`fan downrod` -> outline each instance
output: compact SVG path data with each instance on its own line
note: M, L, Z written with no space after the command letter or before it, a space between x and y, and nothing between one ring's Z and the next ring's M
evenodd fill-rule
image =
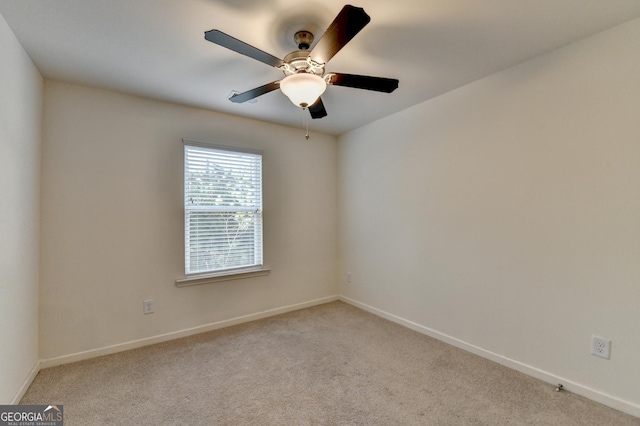
M314 39L313 33L304 30L296 32L294 36L294 40L300 50L308 50Z

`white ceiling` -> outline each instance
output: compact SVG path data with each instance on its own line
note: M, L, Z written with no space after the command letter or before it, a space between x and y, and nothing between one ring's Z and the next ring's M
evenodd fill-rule
M260 97L256 103L234 104L227 100L232 90L242 92L281 78L281 71L206 41L203 35L206 30L219 29L279 58L296 49L292 34L301 29L311 30L318 39L345 3L341 0L0 0L0 12L44 77L115 90L298 127L302 126L302 113L278 90ZM329 85L323 100L329 116L311 121L311 130L337 135L441 94L569 43L640 16L640 0L362 0L354 6L364 7L372 22L329 62L327 71L388 77L400 79L399 90L386 94Z

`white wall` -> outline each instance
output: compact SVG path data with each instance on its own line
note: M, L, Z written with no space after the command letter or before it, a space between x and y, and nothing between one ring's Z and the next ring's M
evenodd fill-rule
M33 374L37 373L38 353L38 295L39 229L40 161L40 138L43 83L40 74L9 28L4 19L0 16L0 336L0 404L8 404L16 401L21 395Z
M640 416L640 198L640 20L635 20L459 89L339 137L341 256L341 294L376 311L396 316L398 321L412 321L417 328L529 372L551 379L561 378L570 388ZM591 334L612 339L613 347L610 361L590 356ZM350 272L352 283L344 282Z
M40 353L44 360L123 344L248 315L337 295L337 150L335 137L315 134L306 142L305 131L106 91L46 80L43 139L42 231ZM175 280L184 276L183 194L182 138L263 150L265 262L273 271L267 276L176 289ZM155 299L155 314L142 315L142 300Z

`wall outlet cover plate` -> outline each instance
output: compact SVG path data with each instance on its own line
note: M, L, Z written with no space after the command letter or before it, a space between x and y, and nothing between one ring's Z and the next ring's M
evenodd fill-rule
M610 359L611 341L597 336L592 336L591 353L596 356L606 359Z

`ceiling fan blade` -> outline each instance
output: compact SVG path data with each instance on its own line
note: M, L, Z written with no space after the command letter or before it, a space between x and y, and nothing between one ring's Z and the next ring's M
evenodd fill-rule
M258 87L242 93L235 94L228 99L235 103L242 103L250 100L275 90L280 87L280 81L275 81L259 87Z
M264 63L277 68L283 65L283 61L282 60L246 43L241 41L218 30L205 31L205 39L211 42Z
M346 4L325 32L321 37L309 55L311 59L324 65L361 30L370 22L370 18L366 13L363 8L356 7Z
M327 116L327 113L321 98L317 98L319 99L312 105L308 107L310 114L313 119L318 119Z
M396 79L348 74L336 73L330 73L328 76L328 83L334 85L343 86L361 89L390 93L399 87L399 81Z

